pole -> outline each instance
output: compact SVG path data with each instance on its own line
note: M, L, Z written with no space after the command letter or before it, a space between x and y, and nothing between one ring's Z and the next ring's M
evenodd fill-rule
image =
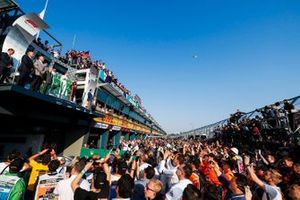
M76 41L76 34L74 34L72 45L72 49L74 50Z
M45 6L44 6L43 10L39 13L39 17L43 20L45 15L46 9L47 11L48 4L48 0L46 0ZM40 34L40 31L39 31L36 36L36 38L37 40Z

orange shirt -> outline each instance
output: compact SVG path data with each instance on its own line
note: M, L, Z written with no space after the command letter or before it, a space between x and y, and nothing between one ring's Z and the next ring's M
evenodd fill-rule
M192 173L192 174L189 179L192 183L193 185L199 189L200 189L200 181L199 177L196 173Z
M217 176L214 170L214 169L211 168L209 163L204 161L201 165L200 168L201 172L205 175L209 182L217 186L221 186L222 185L220 181L219 181Z
M223 172L225 178L226 178L227 181L231 181L231 180L233 177L234 176L231 170L229 168L226 172L225 170L224 173Z

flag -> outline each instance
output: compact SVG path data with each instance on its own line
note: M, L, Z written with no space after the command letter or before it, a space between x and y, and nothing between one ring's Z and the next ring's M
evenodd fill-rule
M46 2L44 8L39 14L38 16L43 20L45 15L46 10L48 5L48 0L46 0ZM40 32L38 32L36 38L36 40L39 36Z
M45 14L48 4L48 0L46 0L46 2L43 10L39 13L39 17L42 19L44 19Z

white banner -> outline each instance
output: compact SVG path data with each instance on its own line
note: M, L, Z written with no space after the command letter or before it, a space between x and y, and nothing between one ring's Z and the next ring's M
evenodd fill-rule
M96 123L93 127L97 128L106 129L110 126L109 125L101 123Z
M121 129L122 128L118 126L114 126L113 125L112 130L116 131L120 131Z

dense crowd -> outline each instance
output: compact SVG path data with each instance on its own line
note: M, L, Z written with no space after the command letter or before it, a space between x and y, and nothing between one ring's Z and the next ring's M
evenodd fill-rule
M124 85L120 83L111 70L110 70L106 67L105 63L100 60L97 60L93 61L90 56L90 52L88 51L87 51L68 50L63 57L60 57L59 60L77 69L88 69L92 67L96 68L98 70L102 70L105 75L105 80L103 80L107 83L113 84L117 87L119 91L125 95L131 95L131 93Z
M271 139L276 140L276 144L277 143L281 144L286 143L290 144L295 142L300 144L298 135L299 127L299 123L296 119L300 114L299 110L295 109L297 108L286 99L281 102L277 102L271 105L266 106L262 108L255 110L256 115L251 118L247 117L245 113L238 111L230 116L227 123L225 125L219 126L215 129L215 137L223 141L228 145L234 145L238 143L242 142L246 144L250 144L254 148L264 145ZM269 138L270 134L274 137Z
M279 200L283 199L300 200L300 178L299 145L291 143L288 138L282 139L279 143L275 134L265 133L267 138L261 137L259 147L255 141L246 141L241 137L233 137L233 142L223 141L216 138L206 141L202 141L195 139L150 139L144 140L122 141L117 149L112 149L106 156L101 158L95 155L89 158L76 157L72 160L62 157L57 157L53 149L46 149L35 155L22 155L16 151L9 155L6 161L0 164L0 180L7 180L2 177L18 177L15 186L11 187L10 199L22 199L24 194L28 200L38 194L40 199L48 197L63 199L130 199L137 200L150 199L185 200L216 199L233 200L248 199ZM42 185L48 188L46 193L41 190Z
M116 149L111 149L109 153L103 157L96 155L89 157L57 157L55 147L45 148L35 155L30 152L23 154L15 150L8 155L6 160L0 163L0 199L39 199L84 200L101 199L164 200L248 200L252 199L275 200L300 200L300 162L299 158L300 150L298 123L293 117L299 113L287 99L269 106L256 110L259 115L248 118L245 113L238 111L230 117L227 124L217 128L214 137L205 141L194 138L184 138L170 139L166 138L126 141L122 140ZM35 75L31 86L34 90L40 82L36 76L40 76L41 71L37 69L37 65L45 67L43 55L39 57L33 64L33 52L29 51L24 56L19 70L20 74L18 84L24 86L28 83L30 72L26 66L30 66ZM12 66L10 57L15 51L10 48L6 54L1 54L0 62L2 77L6 69ZM50 66L48 70L52 74ZM94 98L90 94L90 99Z

